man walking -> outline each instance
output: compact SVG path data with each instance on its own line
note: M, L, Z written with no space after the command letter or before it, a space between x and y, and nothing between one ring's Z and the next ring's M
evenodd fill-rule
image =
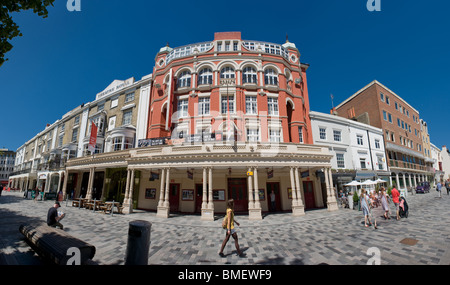
M397 221L398 220L400 219L399 212L399 200L400 194L398 190L394 187L391 191L392 199L394 204L396 208Z

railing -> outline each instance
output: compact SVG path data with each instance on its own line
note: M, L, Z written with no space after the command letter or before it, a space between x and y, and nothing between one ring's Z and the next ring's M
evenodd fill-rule
M417 170L426 171L426 166L421 165L408 162L401 161L390 159L389 161L390 167L395 167L407 169L412 169Z

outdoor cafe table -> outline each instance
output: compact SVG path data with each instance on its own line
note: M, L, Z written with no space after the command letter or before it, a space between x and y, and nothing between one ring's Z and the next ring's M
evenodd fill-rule
M112 204L113 204L111 208L111 212L115 211L114 210L114 207L116 207L119 211L120 207L120 202L118 202L108 201L104 203L105 205Z

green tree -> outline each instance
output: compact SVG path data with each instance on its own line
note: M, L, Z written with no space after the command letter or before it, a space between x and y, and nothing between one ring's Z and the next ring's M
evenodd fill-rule
M19 12L25 10L34 10L32 11L45 19L48 15L47 7L50 5L53 6L53 2L56 0L1 0L0 7L0 67L7 59L5 59L5 54L10 51L14 47L11 43L12 39L18 36L23 36L19 29L19 27L13 20L11 14L15 12Z

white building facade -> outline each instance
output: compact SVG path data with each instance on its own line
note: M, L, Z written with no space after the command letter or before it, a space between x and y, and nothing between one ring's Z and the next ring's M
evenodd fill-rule
M310 112L314 144L319 145L328 146L330 153L334 156L331 160L333 176L333 183L338 190L343 189L343 185L353 180L364 181L368 179L374 180L379 178L391 183L390 179L390 173L386 161L386 156L384 139L382 130L366 124L334 115L311 111Z

